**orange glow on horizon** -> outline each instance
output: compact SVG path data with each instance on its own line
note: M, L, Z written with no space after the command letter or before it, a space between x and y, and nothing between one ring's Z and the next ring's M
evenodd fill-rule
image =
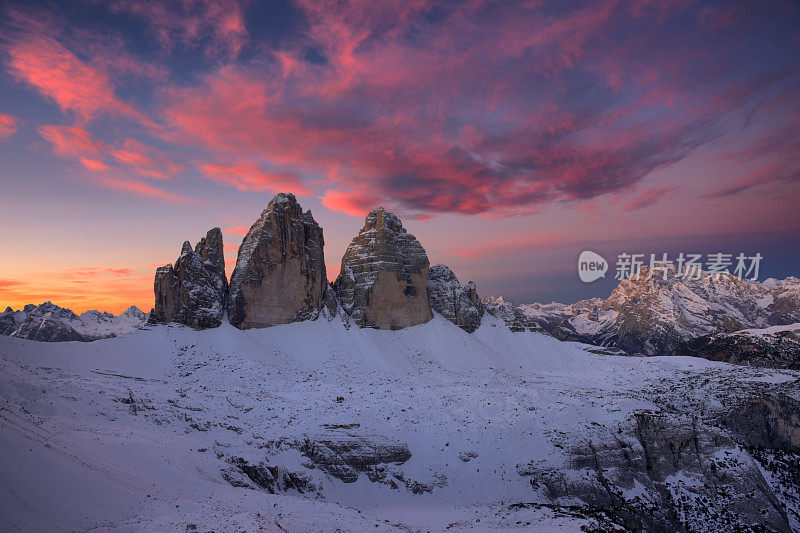
M0 279L0 304L3 310L8 306L18 311L28 304L40 304L46 300L79 314L91 309L119 314L134 305L146 313L151 310L153 303L153 278L155 267L141 267L136 269L92 266L80 268L73 268L50 271L33 272L17 279Z

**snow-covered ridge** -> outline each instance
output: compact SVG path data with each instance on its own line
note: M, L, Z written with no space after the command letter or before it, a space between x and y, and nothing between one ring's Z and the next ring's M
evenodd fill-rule
M47 341L89 341L123 335L137 330L146 324L148 315L133 305L119 315L95 310L89 310L79 315L69 309L61 307L49 301L38 305L29 304L20 310L14 310L9 307L0 315L0 334L32 340Z

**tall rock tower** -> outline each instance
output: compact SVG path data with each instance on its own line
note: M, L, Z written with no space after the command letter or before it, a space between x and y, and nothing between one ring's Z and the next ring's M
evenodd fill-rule
M383 329L399 329L428 322L433 317L428 296L429 261L424 249L414 236L408 233L397 216L379 207L368 214L364 226L350 244L342 259L341 270L334 287L342 307L360 327L371 327Z
M310 211L304 212L293 194L281 193L276 195L250 229L240 246L236 265L231 278L227 310L230 323L241 329L263 327L316 318L323 304L325 292L328 286L323 253L324 242L322 229L315 221Z
M213 228L199 241L194 250L188 241L184 242L180 256L174 265L170 264L156 269L154 284L155 303L149 319L149 323L162 323L175 322L198 328L207 328L218 327L221 323L224 312L227 292L227 279L225 273L222 233L219 228Z

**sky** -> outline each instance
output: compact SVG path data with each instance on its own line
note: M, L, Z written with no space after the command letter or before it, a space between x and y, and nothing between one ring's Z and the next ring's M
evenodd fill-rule
M369 210L380 205L396 213L427 250L431 264L448 263L462 282L475 280L480 296L503 295L519 303L563 301L606 295L614 288L613 268L618 253L761 253L760 279L800 274L800 5L796 1L746 2L638 1L632 2L484 1L450 2L175 0L0 3L0 203L4 224L0 239L0 304L14 307L50 300L79 312L93 308L118 312L134 304L147 311L152 307L154 268L175 260L185 239L195 244L211 226L223 228L229 276L244 233L277 192L293 192L324 229L326 266L333 281L344 252ZM579 281L576 260L583 249L598 252L610 262L612 272L594 284Z

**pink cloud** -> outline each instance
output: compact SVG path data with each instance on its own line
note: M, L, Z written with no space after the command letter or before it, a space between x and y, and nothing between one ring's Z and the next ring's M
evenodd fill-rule
M348 192L333 190L328 190L322 197L322 204L329 209L345 213L351 216L358 217L363 217L370 211L379 205L380 201L374 196L361 192Z
M742 72L726 44L706 37L704 23L719 22L718 34L741 20L735 9L704 13L682 2L628 6L606 3L583 4L569 9L545 9L537 2L511 6L478 2L435 7L423 0L399 3L299 1L306 19L303 29L276 49L263 43L242 61L240 53L250 40L245 23L246 2L181 1L112 2L111 13L135 15L168 52L200 49L215 60L192 69L192 76L171 80L158 65L126 52L122 39L103 38L116 53L105 53L84 34L68 40L61 34L19 29L7 47L10 73L32 85L78 119L78 126L104 112L138 117L155 140L106 140L100 153L72 151L84 166L98 172L120 167L147 179L169 179L188 168L197 168L203 177L241 190L306 193L321 190L323 206L356 216L381 203L418 220L440 213L479 214L492 217L534 213L555 202L584 203L607 194L625 199L650 172L667 167L716 137L724 114L735 112L774 83L780 73ZM151 112L164 126L157 125L117 98L114 87L131 78L156 82ZM669 192L667 186L630 197L621 209L626 212L652 205ZM660 26L681 21L688 12L699 24L681 36ZM309 48L320 60L308 60Z
M248 232L250 228L243 226L239 226L241 227L236 227L228 228L224 230L224 233L239 235L244 236Z
M38 128L41 136L52 144L54 152L63 157L76 159L85 167L92 171L103 172L113 169L109 163L115 163L115 168L132 171L146 178L164 180L171 179L183 169L183 165L173 161L170 155L153 147L132 139L127 139L118 147L110 145L94 137L91 132L81 126L45 125Z
M758 186L776 183L784 183L788 184L800 181L800 126L792 124L773 131L752 142L744 149L725 154L721 159L756 167L744 173L720 189L708 196L717 198L738 194ZM800 108L800 104L796 104L794 112L789 112L794 115Z
M204 45L207 53L212 56L219 55L236 57L247 41L248 34L245 26L244 11L244 2L233 0L192 0L180 2L171 2L160 0L116 0L110 4L112 11L130 13L144 19L160 44L169 52L178 47L194 47Z
M3 139L9 137L14 134L17 130L17 121L16 117L9 115L0 113L0 139Z
M280 192L285 191L292 192L299 195L308 194L309 190L304 186L298 178L290 174L270 172L265 171L255 165L247 164L228 164L207 163L199 165L203 176L217 182L233 186L240 190Z
M95 139L89 131L79 126L44 125L38 128L40 135L52 145L54 152L63 157L78 159L83 165L92 170L108 169L109 167L100 161L104 153L104 146L101 140Z
M104 172L110 170L111 167L102 162L88 158L84 157L79 157L78 159L82 165L90 170L100 172Z
M183 165L172 160L168 154L154 147L132 139L126 139L121 147L110 150L110 155L120 163L128 167L144 177L158 179L170 179L183 170Z
M93 182L103 186L136 195L163 201L184 204L197 204L198 200L190 197L165 191L145 182L133 179L125 179L107 176L93 178Z
M140 113L130 106L117 99L112 83L105 73L81 60L55 39L43 33L35 31L13 32L6 49L9 57L7 64L8 72L16 78L34 87L42 94L53 101L65 112L72 112L80 121L85 122L101 113L113 113L135 117L141 117Z
M327 191L322 197L325 207L360 216L370 206L385 203L416 217L440 212L514 214L533 213L552 200L583 200L630 187L654 169L682 158L689 148L681 141L690 128L701 143L704 138L697 123L687 127L685 116L659 117L646 122L620 124L645 104L636 101L625 113L615 107L585 110L565 104L557 83L522 101L514 91L526 76L556 76L597 54L589 44L614 24L609 4L578 9L557 20L538 20L536 6L518 11L498 9L498 17L479 29L469 23L473 7L457 8L440 32L425 36L426 46L410 47L401 38L428 7L424 2L378 7L360 3L332 4L301 3L310 20L309 34L329 61L324 68L311 68L300 59L302 52L289 50L272 55L275 69L226 66L202 77L198 85L165 91L165 115L182 143L199 142L215 153L258 158L305 175L321 176ZM241 188L253 187L252 168L241 178L217 172L207 174ZM655 82L643 94L662 102L674 96L669 86L659 87ZM474 115L467 118L451 102L464 102ZM616 70L615 80L625 79L627 72ZM527 54L537 57L537 63L524 60ZM486 84L485 79L498 79L503 83Z
M666 187L662 188L659 188L647 190L626 201L620 208L621 211L628 212L645 208L654 205L664 196L676 191L677 187Z

